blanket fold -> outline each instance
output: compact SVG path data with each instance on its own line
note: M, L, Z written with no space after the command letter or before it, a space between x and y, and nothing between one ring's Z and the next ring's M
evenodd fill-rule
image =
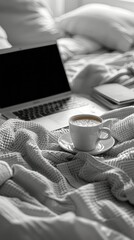
M6 162L2 161L0 161L0 186L5 182L12 177L13 173L11 168L10 167Z

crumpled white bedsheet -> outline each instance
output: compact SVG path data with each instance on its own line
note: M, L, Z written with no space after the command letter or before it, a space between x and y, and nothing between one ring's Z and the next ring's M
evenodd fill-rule
M105 62L104 63L100 61L94 62L88 62L81 67L80 70L76 71L73 75L69 80L70 86L73 92L76 93L85 94L89 96L91 96L93 92L93 88L96 86L101 85L107 83L118 83L128 87L134 87L134 54L132 51L131 56L129 52L127 57L127 53L121 55L119 57L115 55L112 59Z

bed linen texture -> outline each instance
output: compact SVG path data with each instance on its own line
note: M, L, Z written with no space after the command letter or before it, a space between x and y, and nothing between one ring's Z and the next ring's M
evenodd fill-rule
M88 95L86 96L91 97L93 93L93 87L107 83L115 82L121 84L130 88L134 88L134 70L133 72L134 64L134 47L129 51L123 53L116 51L110 51L107 49L101 48L95 51L88 53L87 49L83 47L82 52L80 53L75 51L71 56L69 48L66 48L69 57L63 60L64 66L67 74L71 89L73 92ZM128 73L127 69L131 69L132 70L130 74ZM61 56L65 53L61 50ZM83 48L85 51L84 53Z
M116 67L120 68L129 63L133 63L134 59L134 48L133 48L129 51L125 51L127 52L123 53L116 51L109 51L108 49L102 48L100 49L89 53L87 52L80 52L82 53L76 52L69 57L64 61L64 65L70 81L71 81L72 78L86 66L92 64L96 64L113 65L111 66ZM68 56L70 51L68 48ZM63 52L61 50L61 57Z
M62 134L68 131L68 129L53 132L49 132L44 128L36 123L13 119L8 120L1 124L0 131L0 223L1 227L0 238L3 240L17 236L17 239L69 239L105 239L134 239L134 179L133 175L134 167L134 149L133 145L134 141L134 107L127 107L122 109L110 111L102 115L106 125L111 128L112 135L116 141L115 145L108 151L102 155L94 157L88 153L81 152L73 154L63 151L58 144L58 137Z

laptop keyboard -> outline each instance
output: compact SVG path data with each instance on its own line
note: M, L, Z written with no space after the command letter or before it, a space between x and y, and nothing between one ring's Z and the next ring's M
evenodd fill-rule
M61 100L55 101L51 103L44 104L20 110L13 113L17 116L17 117L23 120L30 121L28 120L32 120L45 116L59 112L71 109L76 108L87 105L88 101L89 100L85 99L79 100L81 99L76 97L78 96L72 96Z

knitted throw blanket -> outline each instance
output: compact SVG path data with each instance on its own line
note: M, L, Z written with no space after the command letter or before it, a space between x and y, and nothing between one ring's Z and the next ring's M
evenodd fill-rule
M93 156L88 153L80 152L76 154L69 153L62 150L58 144L58 137L68 130L62 130L53 132L49 132L44 128L36 123L13 119L5 121L0 127L0 200L1 204L0 211L0 216L5 211L2 207L3 201L9 201L6 207L11 204L25 215L51 218L67 213L73 213L77 218L81 217L87 221L93 221L101 224L111 230L112 234L118 235L119 239L134 239L134 107L126 107L126 108L110 111L101 116L104 120L104 125L111 128L112 135L115 139L115 145L109 150L101 155ZM15 221L17 215L12 214L7 218L11 218L10 221ZM102 227L101 231L105 234L105 239L116 239L114 238L109 238ZM100 238L95 239L103 239L101 234ZM88 239L83 237L78 239ZM2 224L1 216L0 224Z

